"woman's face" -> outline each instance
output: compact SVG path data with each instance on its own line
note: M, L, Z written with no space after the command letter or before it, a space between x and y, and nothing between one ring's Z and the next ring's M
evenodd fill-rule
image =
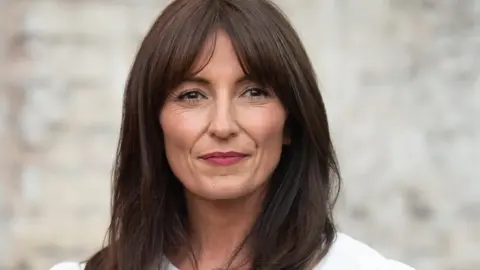
M272 89L265 88L248 79L242 69L228 35L222 31L218 31L216 39L209 39L215 43L213 54L207 65L199 73L187 79L172 92L160 113L160 123L163 131L167 159L172 170L188 191L204 199L235 199L251 194L265 185L279 161L283 143L287 140L284 136L284 128L286 117L286 111ZM207 61L211 54L211 43L206 45L198 57L193 69L198 68Z

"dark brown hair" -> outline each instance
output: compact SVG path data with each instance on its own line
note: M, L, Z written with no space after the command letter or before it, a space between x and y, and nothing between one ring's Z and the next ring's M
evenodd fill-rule
M335 236L335 228L332 218L332 208L339 191L340 175L329 132L327 117L312 65L298 36L286 18L274 4L267 0L176 0L169 5L158 18L142 42L129 76L124 94L123 115L116 161L113 173L112 211L106 246L87 261L86 270L126 270L157 269L168 261L164 255L189 246L188 237L189 225L183 187L170 169L165 156L163 135L158 116L169 90L180 84L191 68L207 39L221 29L229 35L245 73L256 81L274 89L288 113L287 126L291 143L283 149L280 161L269 182L269 188L262 209L244 243L251 252L250 262L253 269L306 269L319 262L329 250Z

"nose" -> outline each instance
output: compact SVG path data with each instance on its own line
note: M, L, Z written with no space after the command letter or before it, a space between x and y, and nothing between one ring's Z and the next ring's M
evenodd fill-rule
M224 140L234 137L238 134L239 130L235 115L235 111L230 101L217 101L215 107L212 111L211 119L210 124L208 128L208 133L212 136Z

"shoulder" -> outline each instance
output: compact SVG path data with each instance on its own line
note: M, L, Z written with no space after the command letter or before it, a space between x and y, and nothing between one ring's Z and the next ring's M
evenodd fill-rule
M336 270L340 269L345 270L415 270L411 267L396 261L388 259L383 256L378 252L369 246L342 233L338 233L332 247L326 256L313 270Z
M85 266L83 263L73 262L63 262L55 265L49 270L82 270L86 267Z

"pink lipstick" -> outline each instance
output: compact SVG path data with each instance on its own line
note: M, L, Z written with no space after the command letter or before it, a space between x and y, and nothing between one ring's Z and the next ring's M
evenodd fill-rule
M247 154L231 151L229 152L215 152L209 153L200 157L202 159L216 165L231 165L239 162L249 155L245 155Z

